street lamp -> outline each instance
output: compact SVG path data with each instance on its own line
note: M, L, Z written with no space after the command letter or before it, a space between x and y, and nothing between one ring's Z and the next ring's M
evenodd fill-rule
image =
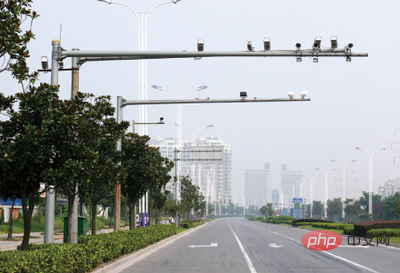
M373 187L373 155L378 152L381 151L385 150L387 148L382 148L373 152L369 152L366 150L362 149L359 147L354 147L358 150L366 152L368 155L369 153L369 191L369 219L372 220L372 215L373 211L372 207L373 207L372 201Z
M183 99L186 95L192 92L204 90L208 88L207 86L203 86L197 87L198 88L186 92L182 94L177 94L169 90L157 85L152 85L152 89L153 88L160 91L165 91L171 93L178 101ZM176 132L177 136L176 146L179 148L182 147L182 128L181 126L177 126ZM177 157L177 159L175 167L177 179L177 185L179 189L180 183L180 166L179 157ZM177 124L181 125L182 123L182 104L177 104ZM179 152L178 155L176 156L179 156Z
M330 161L338 163L342 165L342 171L343 175L342 182L342 220L344 223L345 219L345 206L346 188L346 166L351 163L355 162L357 160L353 160L349 162L345 163L339 162L341 161L337 161L333 159Z
M327 208L328 192L328 174L333 171L336 171L336 169L329 171L324 171L318 168L315 169L322 172L323 172L325 176L325 195L324 212L324 217L326 220L327 216Z
M147 23L148 17L152 11L158 7L171 3L175 4L182 0L174 0L160 3L156 5L150 9L146 11L138 11L123 3L118 2L111 0L97 0L109 4L114 4L126 7L127 8L134 13L137 20L138 26L137 32L138 38L138 51L147 51ZM147 100L147 60L139 60L138 64L139 76L138 86L139 92L139 100ZM147 123L147 105L139 105L139 122L143 123ZM139 128L139 135L147 135L147 125L143 124Z
M181 100L188 94L192 92L204 90L208 88L208 86L203 86L197 87L197 88L186 92L182 94L177 94L169 90L157 85L152 85L152 89L153 88L160 91L165 91L171 93L177 100ZM177 104L177 123L175 124L182 125L182 104ZM177 126L177 146L181 147L182 135L182 131L180 126Z
M310 203L310 217L313 218L313 182L316 177L320 177L319 176L315 176L311 178L311 177L304 175L303 176L308 178L310 181L310 200L311 198Z
M149 212L148 203L148 192L146 192L144 196L142 196L139 200L139 208L140 222L139 222L142 227L146 227L150 226L148 221L149 217L148 212ZM135 135L135 125L140 125L144 124L148 125L157 124L165 124L163 120L165 119L161 116L159 122L146 122L142 123L140 122L136 122L133 120L132 127L132 131ZM136 215L136 204L135 202L134 209L134 215ZM138 228L137 227L136 221L134 221L134 229Z

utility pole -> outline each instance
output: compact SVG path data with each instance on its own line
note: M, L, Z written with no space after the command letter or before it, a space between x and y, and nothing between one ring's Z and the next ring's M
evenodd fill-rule
M45 244L54 242L54 222L55 200L55 190L54 186L50 185L47 187L49 188L46 194L46 198L45 221L45 225L44 242ZM60 41L56 39L52 41L52 55L51 76L51 80L50 84L53 86L57 86L58 84L59 56L60 50Z
M77 244L78 242L78 205L79 201L78 190L78 183L76 183L74 200L72 208L71 219L70 224L68 227L69 233L71 234L69 243L72 243ZM80 60L76 57L72 57L72 73L71 94L71 98L75 97L79 91L79 69L78 60ZM79 51L79 49L71 49L74 51Z

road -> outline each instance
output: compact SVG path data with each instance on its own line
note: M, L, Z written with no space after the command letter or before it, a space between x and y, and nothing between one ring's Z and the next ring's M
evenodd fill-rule
M330 273L353 272L399 272L399 261L400 249L392 246L370 246L366 248L347 245L347 237L343 236L342 246L328 252L313 251L306 248L300 242L301 238L308 230L272 224L248 221L242 218L216 220L160 248L148 255L132 263L117 268L109 272L163 272L167 273L188 272L223 272L238 273L249 272L253 273L260 272L326 272Z

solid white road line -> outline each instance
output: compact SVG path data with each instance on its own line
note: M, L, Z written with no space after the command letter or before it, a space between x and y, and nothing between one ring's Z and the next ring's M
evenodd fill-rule
M233 230L230 224L227 222L239 246L246 261L248 267L251 273L257 273L253 265L244 248L239 239Z

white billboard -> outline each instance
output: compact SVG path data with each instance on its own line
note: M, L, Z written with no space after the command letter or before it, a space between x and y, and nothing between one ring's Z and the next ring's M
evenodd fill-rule
M189 152L190 154L190 163L193 164L220 164L224 163L224 146L190 146Z

